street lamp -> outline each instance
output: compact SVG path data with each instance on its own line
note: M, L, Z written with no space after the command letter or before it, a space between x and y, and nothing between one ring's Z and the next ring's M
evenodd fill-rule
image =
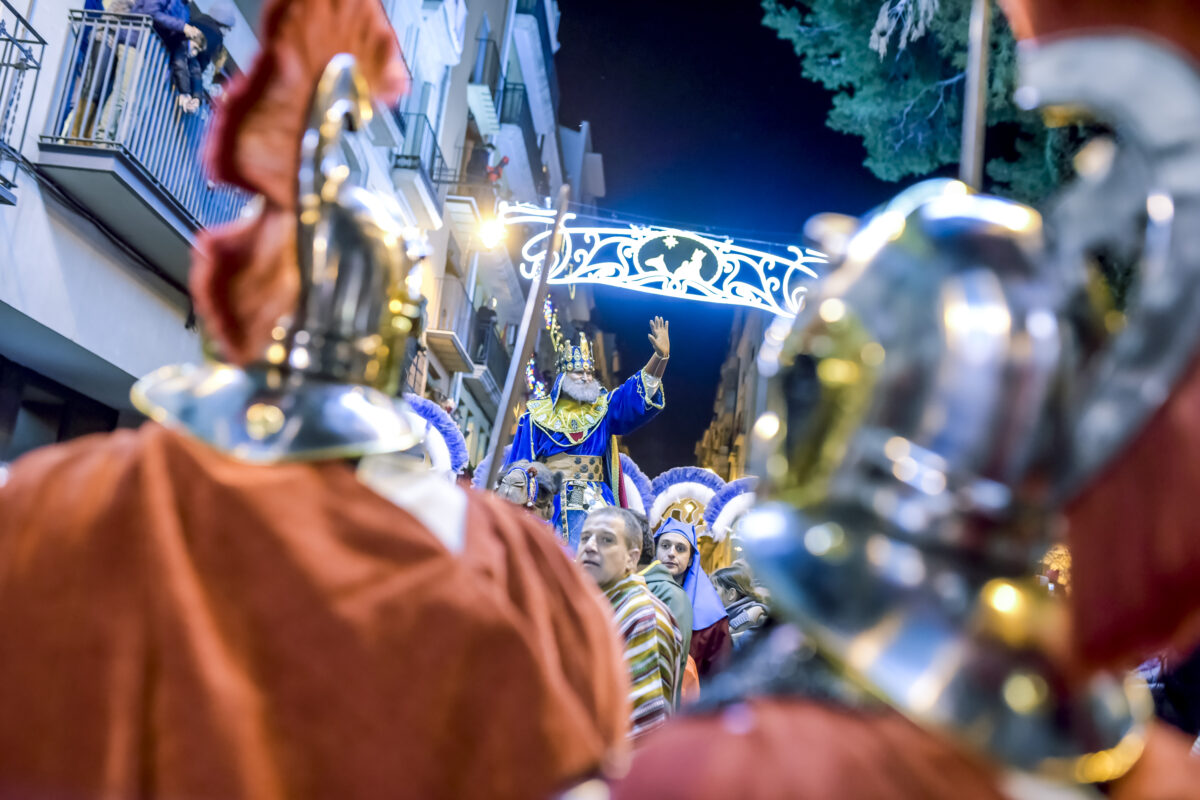
M489 250L495 249L498 246L506 239L507 233L505 224L499 218L492 218L482 222L479 228L479 237L482 244Z

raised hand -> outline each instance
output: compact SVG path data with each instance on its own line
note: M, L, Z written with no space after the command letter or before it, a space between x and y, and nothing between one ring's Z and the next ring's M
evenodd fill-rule
M657 316L650 321L651 334L648 334L648 338L658 357L665 360L669 357L670 350L669 333L669 323L661 317Z

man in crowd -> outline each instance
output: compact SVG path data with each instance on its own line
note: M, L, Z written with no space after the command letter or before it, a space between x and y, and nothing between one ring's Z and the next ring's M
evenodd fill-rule
M691 643L693 615L691 602L681 586L672 575L655 556L655 544L646 519L643 515L630 511L639 523L642 535L642 550L638 565L639 572L651 593L667 606L678 626L682 637L681 664L681 677L686 669L686 661ZM675 705L679 704L684 681L680 680L676 684Z
M589 514L582 528L577 561L596 582L613 606L615 625L624 644L624 656L630 673L631 737L635 740L663 724L670 714L680 676L680 659L684 652L680 630L667 607L652 594L640 577L634 574L642 549L641 527L630 511L614 506L605 506Z

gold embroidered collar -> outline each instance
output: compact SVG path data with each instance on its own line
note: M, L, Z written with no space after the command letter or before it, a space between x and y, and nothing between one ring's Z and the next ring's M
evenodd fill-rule
M604 389L595 403L584 403L562 394L556 404L548 397L528 401L527 406L531 421L539 427L549 431L565 434L576 434L590 431L603 420L607 410L609 395Z

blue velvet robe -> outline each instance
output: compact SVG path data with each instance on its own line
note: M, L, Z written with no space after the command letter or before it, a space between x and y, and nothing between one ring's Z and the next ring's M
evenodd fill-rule
M521 460L543 460L562 453L583 456L601 456L605 458L605 477L612 476L617 454L613 447L613 437L630 433L653 418L664 407L665 401L661 384L649 396L643 381L643 372L638 371L612 392L603 391L608 400L605 413L593 422L573 431L561 420L547 419L553 415L545 413L559 402L562 375L557 378L549 399L529 402L530 407L519 420L507 464ZM586 516L586 511L568 510L564 516L562 505L563 497L561 493L555 500L553 523L572 554L578 549L580 529ZM613 487L608 480L587 482L611 505L617 504Z

